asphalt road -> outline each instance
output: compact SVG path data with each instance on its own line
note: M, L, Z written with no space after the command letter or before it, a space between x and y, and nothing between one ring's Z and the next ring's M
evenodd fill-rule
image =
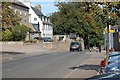
M24 58L11 61L7 62L4 62L2 65L2 77L5 78L65 78L69 73L73 71L72 67L76 67L80 65L85 60L91 56L91 54L86 54L85 55L86 51L81 51L83 52L61 52L51 53L47 53L40 55L33 56Z

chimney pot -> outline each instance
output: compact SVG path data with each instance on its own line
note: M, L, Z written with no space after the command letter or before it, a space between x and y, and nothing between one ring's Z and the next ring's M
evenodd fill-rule
M39 5L35 5L35 8L41 11L41 6Z

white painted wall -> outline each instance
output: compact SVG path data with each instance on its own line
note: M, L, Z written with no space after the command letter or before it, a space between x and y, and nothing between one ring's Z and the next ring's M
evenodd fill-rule
M53 30L52 26L44 25L43 26L43 21L41 21L41 20L32 9L31 7L31 3L29 2L24 2L23 4L27 6L28 8L29 6L29 14L30 14L29 18L29 22L33 24L38 24L38 21L40 25L39 25L41 33L41 37L49 37L53 38ZM34 18L37 18L36 22L35 20L34 22ZM48 27L49 27L49 28L48 29Z

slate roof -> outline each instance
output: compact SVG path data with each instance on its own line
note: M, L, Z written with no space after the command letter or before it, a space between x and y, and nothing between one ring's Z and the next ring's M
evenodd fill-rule
M31 7L35 13L39 16L44 16L42 12L39 10L31 6Z
M28 8L30 7L28 7L21 2L13 2L13 4L26 8L30 9Z

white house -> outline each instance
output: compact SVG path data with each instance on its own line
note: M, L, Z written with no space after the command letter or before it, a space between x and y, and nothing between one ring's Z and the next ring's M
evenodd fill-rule
M53 30L52 25L49 19L49 17L45 16L44 15L41 11L41 6L39 5L34 6L36 7L31 6L31 2L23 2L23 4L27 6L28 8L29 6L29 21L31 24L33 28L33 31L36 31L31 34L32 38L32 39L36 37L39 37L39 34L35 32L41 32L40 35L42 38L45 37L51 37L52 39L53 35Z

